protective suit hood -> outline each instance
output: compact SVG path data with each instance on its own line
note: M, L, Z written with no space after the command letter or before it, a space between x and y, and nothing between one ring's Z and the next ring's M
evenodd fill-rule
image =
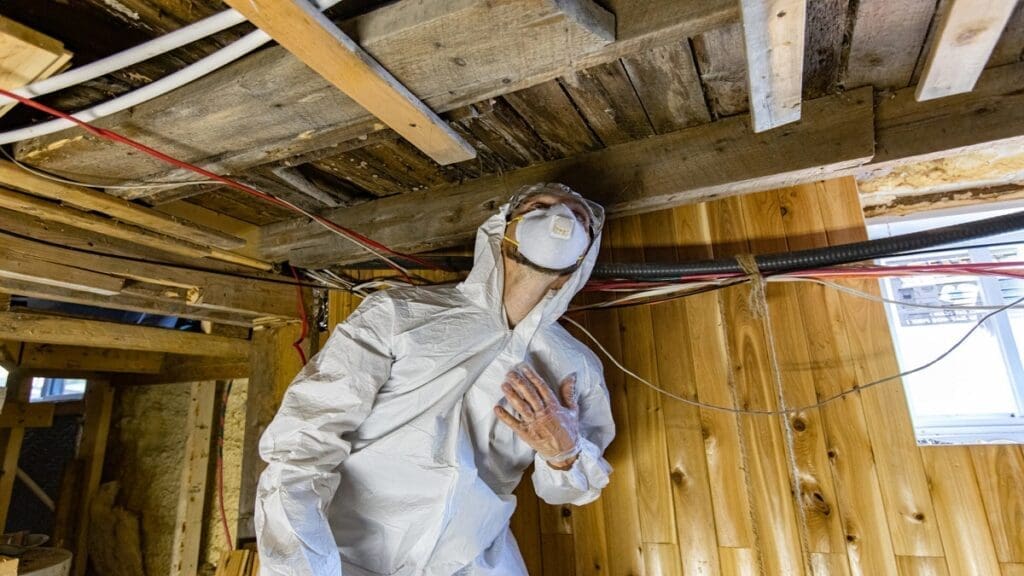
M500 322L505 323L502 296L503 292L504 270L501 248L507 222L512 209L511 202L500 206L498 213L489 218L479 227L476 235L473 268L466 279L457 287L469 299L483 308L496 311ZM595 265L600 248L604 211L601 206L581 199L590 210L593 239L580 265L559 289L551 291L521 324L525 323L534 327L550 325L555 322L564 314L573 298L586 284Z

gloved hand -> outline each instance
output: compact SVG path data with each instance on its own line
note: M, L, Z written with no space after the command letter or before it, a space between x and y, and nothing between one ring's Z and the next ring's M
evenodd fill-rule
M496 415L513 430L546 461L555 468L564 469L571 467L580 451L579 410L575 392L576 374L572 374L564 379L559 386L560 399L556 397L545 381L528 365L523 364L508 373L502 386L506 398L518 414L518 418L500 405L494 407Z

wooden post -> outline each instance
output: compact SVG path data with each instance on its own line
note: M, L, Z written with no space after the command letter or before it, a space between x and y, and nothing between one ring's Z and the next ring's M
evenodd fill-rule
M13 488L15 481L18 461L25 430L24 425L18 425L8 428L0 428L0 484L0 532L5 526ZM24 396L27 400L31 379L20 372L14 371L9 374L6 386L6 403L9 407Z
M203 516L210 449L210 439L216 400L216 381L192 382L186 428L190 431L185 446L185 459L177 508L171 566L171 575L189 576L196 573L198 566L200 541L203 528Z
M242 461L242 471L239 501L239 516L236 539L240 541L255 538L254 512L258 479L265 466L259 456L258 447L259 439L277 411L286 388L302 367L293 345L301 331L297 324L270 326L254 331L250 359L250 373L246 412L246 423Z
M99 486L109 431L114 393L108 381L94 380L88 383L85 398L86 408L84 428L79 449L78 459L82 461L84 466L80 485L77 528L74 538L75 542L73 550L75 557L73 569L74 576L84 576L88 559L87 541L91 500Z

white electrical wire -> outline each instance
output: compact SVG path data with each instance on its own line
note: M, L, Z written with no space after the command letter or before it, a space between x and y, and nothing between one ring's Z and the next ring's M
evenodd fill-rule
M886 298L872 294L847 286L838 283L816 278L802 277L775 276L765 278L771 282L809 282L829 287L841 292L847 293L865 299L877 302L906 307L942 310L973 310L982 311L1001 310L1003 306L947 305L899 301Z
M271 40L270 36L258 29L225 47L169 75L135 90L72 115L81 121L90 122L146 102L191 82L224 66L251 52ZM75 126L72 121L61 118L5 132L0 133L0 144L7 144L31 138L42 136ZM315 3L322 12L341 0L319 0Z
M951 346L932 360L915 368L860 385L856 385L813 404L781 410L751 410L711 404L683 397L663 389L631 371L622 364L588 331L579 323L567 316L562 316L565 320L579 329L589 338L610 361L624 373L661 394L687 404L700 408L729 413L768 416L788 415L818 408L844 397L924 370L938 363L957 349L990 318L1024 303L1024 296L988 313L980 319L958 340Z

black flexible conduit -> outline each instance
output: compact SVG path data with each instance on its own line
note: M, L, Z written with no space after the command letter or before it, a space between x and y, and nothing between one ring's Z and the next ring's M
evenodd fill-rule
M1024 211L986 219L886 238L835 246L755 256L758 267L765 274L790 272L852 263L955 243L964 242L1024 229ZM598 279L627 279L647 281L673 281L689 277L713 274L744 274L736 259L724 258L712 260L674 263L598 263L590 277ZM472 267L472 257L438 257L429 260L452 270L467 271ZM355 267L380 267L382 263L370 262Z

